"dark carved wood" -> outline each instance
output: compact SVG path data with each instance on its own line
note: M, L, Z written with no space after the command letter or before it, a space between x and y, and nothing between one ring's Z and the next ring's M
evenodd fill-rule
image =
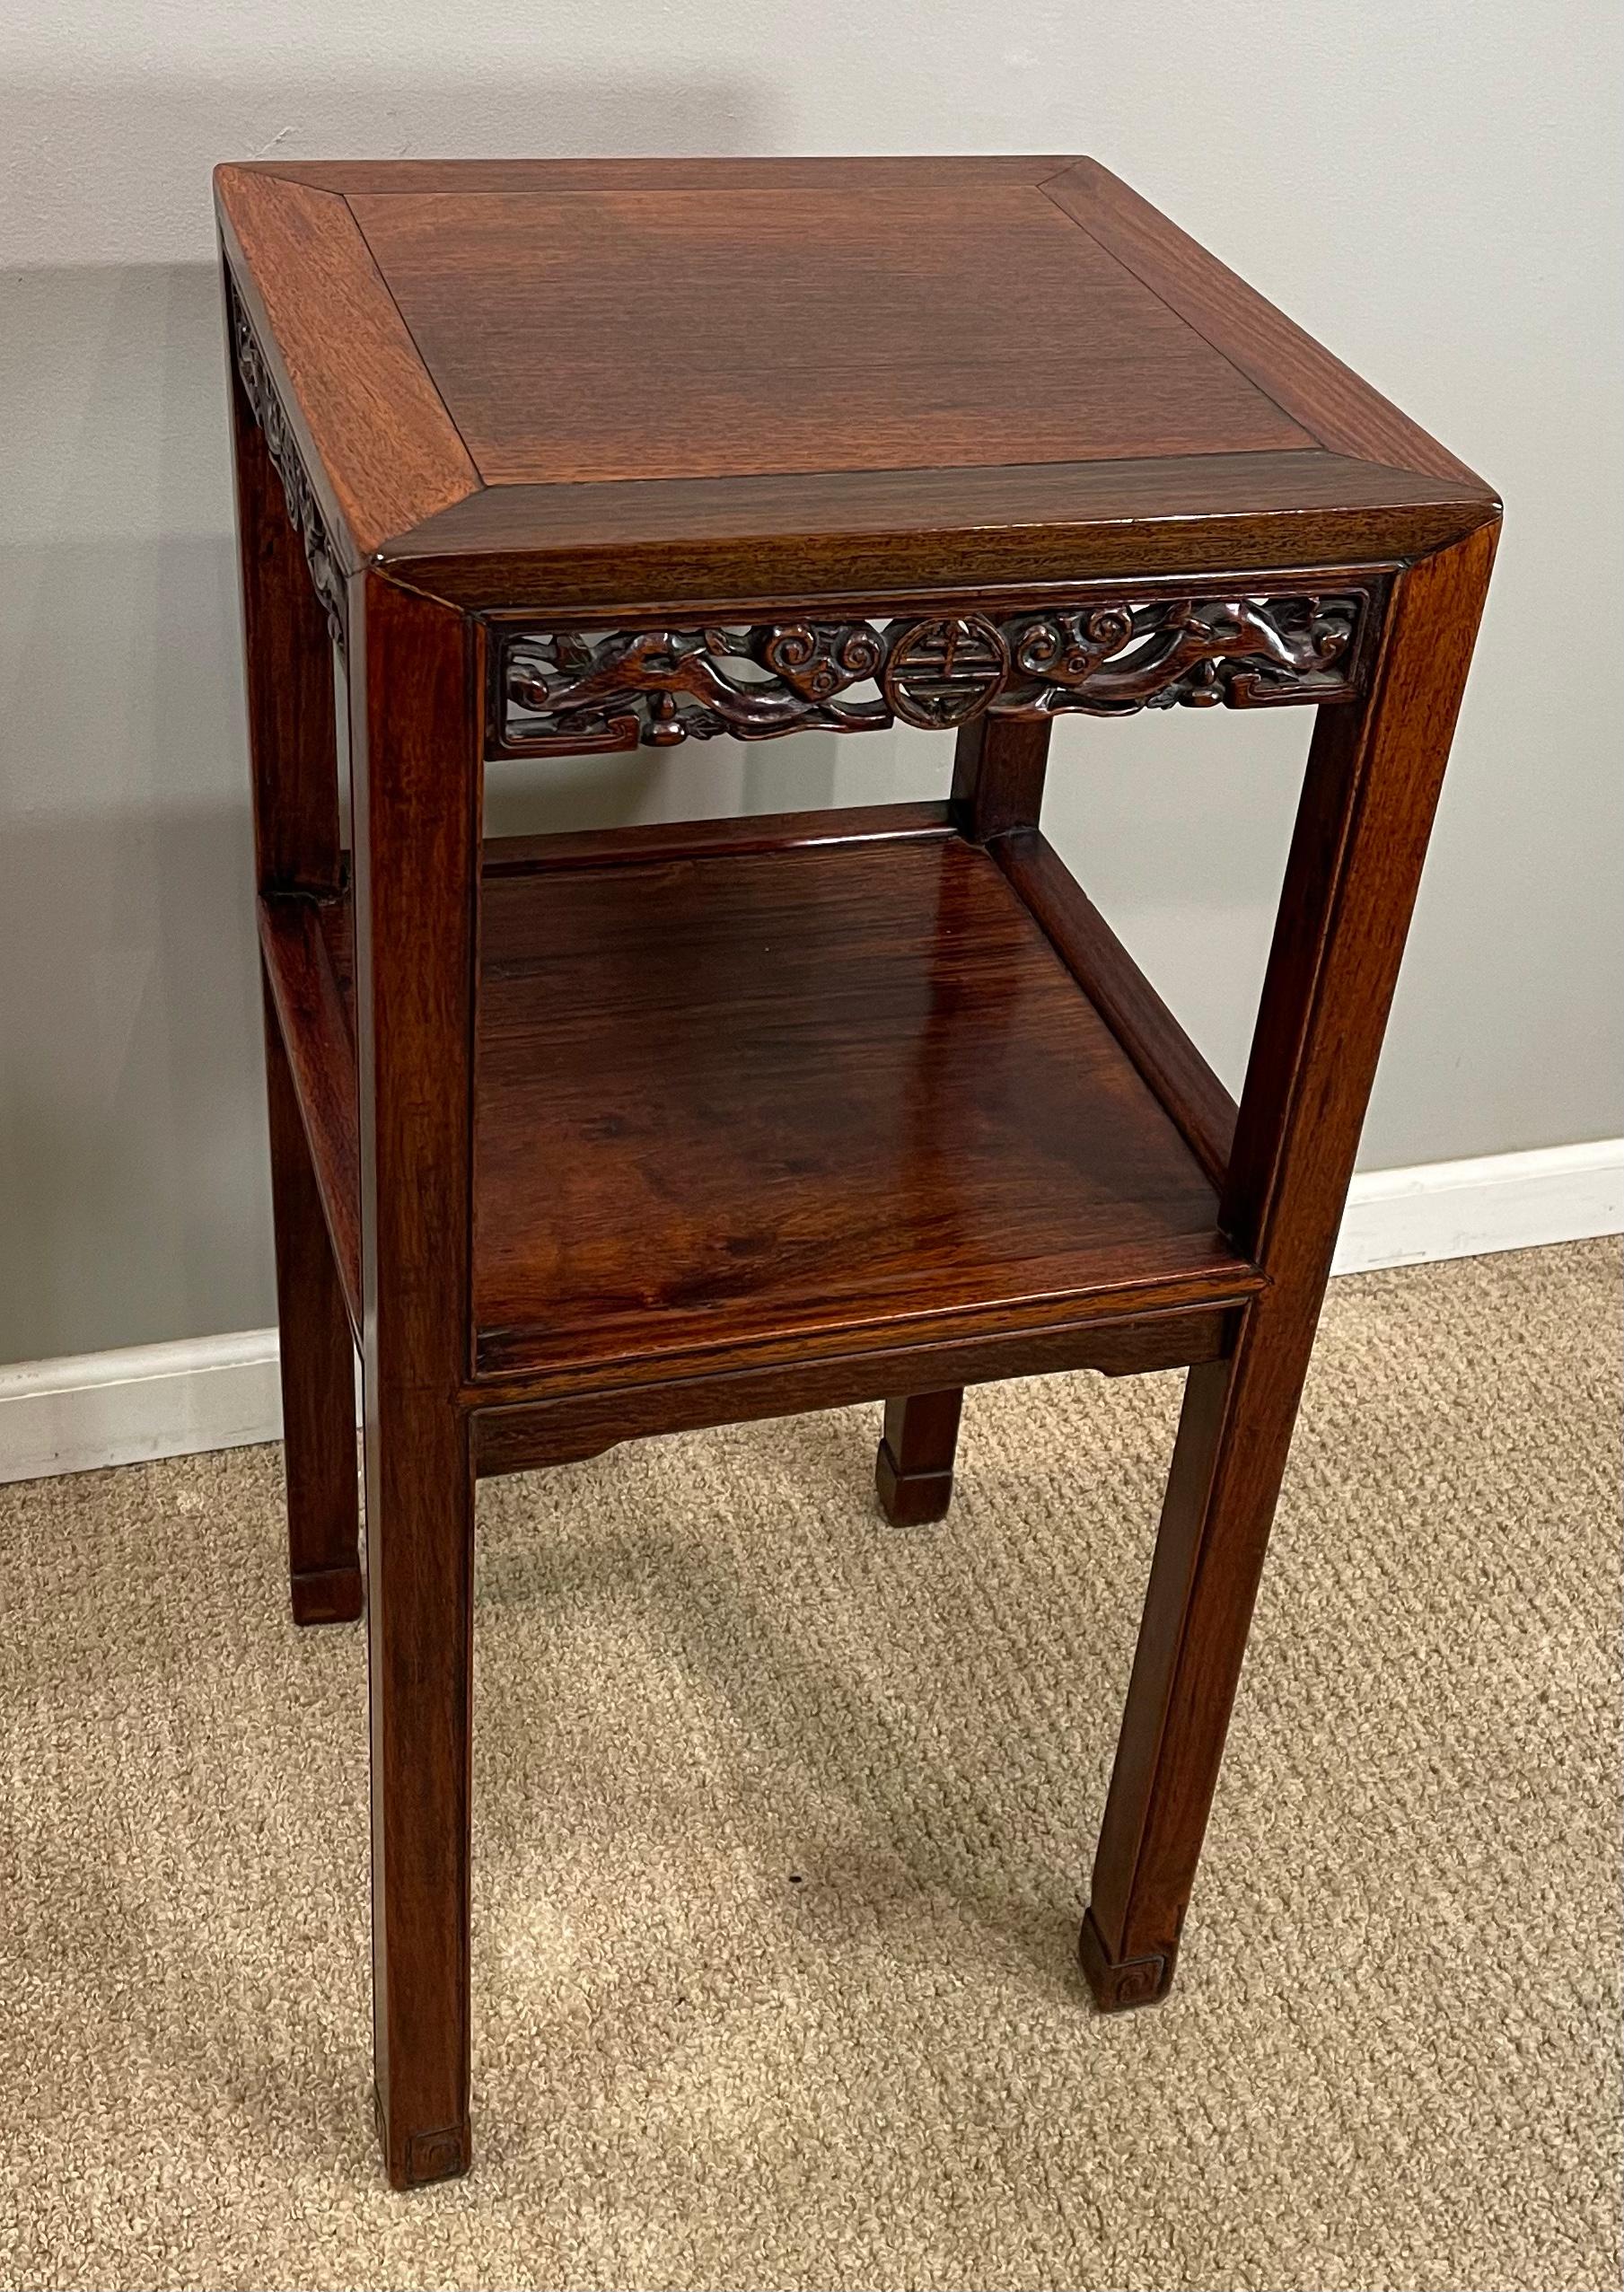
M883 631L887 653L881 685L888 707L903 722L926 729L954 728L989 709L1010 678L1011 649L1006 637L982 615L970 615L910 623L891 621Z
M1106 716L1177 705L1250 707L1351 697L1355 690L1356 644L1368 597L1364 592L1330 597L1302 596L1159 601L1030 616L1009 630L1014 672L1009 691L995 703L995 712L1027 717L1077 709Z
M848 732L886 728L897 720L928 730L957 727L980 716L1040 721L1067 711L1111 716L1180 705L1253 707L1351 698L1358 690L1372 593L1363 588L1335 595L1151 598L1107 602L993 620L975 612L934 619L779 622L759 627L512 632L496 646L493 744L499 752L541 754L671 745L688 738L770 739L806 728Z
M250 318L228 269L226 276L232 343L238 373L281 482L291 523L301 539L311 579L324 613L331 642L342 651L346 643L344 578L315 495Z

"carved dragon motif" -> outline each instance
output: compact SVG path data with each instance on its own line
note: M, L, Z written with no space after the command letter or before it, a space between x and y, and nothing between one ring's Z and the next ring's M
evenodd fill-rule
M882 729L898 720L931 728L953 727L979 714L1031 719L1075 711L1108 716L1174 705L1254 707L1349 697L1370 594L1360 591L1336 596L1127 599L990 619L979 614L888 620L793 621L754 627L512 632L499 640L496 745L506 753L567 753L711 738L768 739L813 727L843 732Z

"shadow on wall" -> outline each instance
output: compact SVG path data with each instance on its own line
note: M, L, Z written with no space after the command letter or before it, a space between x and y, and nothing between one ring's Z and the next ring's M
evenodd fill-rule
M26 1359L272 1322L257 982L252 959L250 839L241 806L200 796L179 809L134 808L8 821L0 838L0 1034L4 1077L0 1142L0 1359Z
M42 242L123 248L136 203L154 202L156 238L198 250L196 261L67 263L0 272L0 1360L19 1360L264 1325L274 1320L222 329L198 144L226 156L259 147L249 114L303 118L300 151L356 149L358 137L284 93L164 86L165 141L129 90L59 103L50 145L74 166L46 165L33 213ZM917 735L812 736L745 748L724 741L676 751L493 769L487 792L493 833L891 800L944 791L952 744ZM1188 880L1188 905L1128 935L1154 973L1160 936L1171 953L1170 997L1180 1001L1179 947L1211 944L1198 911L1214 894L1200 821L1223 820L1238 846L1247 827L1213 777L1212 727L1197 748L1164 721L1135 728L1067 724L1057 733L1051 812L1056 839L1113 912L1134 906L1133 880ZM575 149L771 150L776 140L751 94L734 86L635 88L548 91L549 119L568 117ZM1278 775L1263 791L1265 880L1226 885L1255 974L1290 805ZM465 86L446 94L447 145L536 149L523 100L511 86L474 133ZM1184 956L1191 979L1215 1006L1235 971ZM1124 855L1117 883L1101 877L1111 845ZM36 145L51 104L26 113ZM1174 828L1189 865L1169 870Z
M722 76L557 76L534 54L518 69L510 42L481 77L435 69L402 39L290 80L272 27L262 56L223 55L219 72L177 76L135 18L124 49L114 21L92 75L42 29L10 39L0 96L0 1362L259 1326L274 1319L223 346L207 176L216 159L441 150L575 150L723 151L772 147L758 90ZM699 775L628 759L627 770L492 792L513 825L562 826L659 813L673 781L692 810L737 809L756 793L736 758L707 757ZM830 742L797 762L800 802L829 801Z
M214 283L201 268L33 271L4 282L0 413L8 496L0 558L0 1359L27 1358L270 1321L263 1179L247 1129L257 1110L257 1004L250 961L249 830L243 809L234 579L225 523L221 329Z
M251 856L218 283L210 265L34 269L0 280L0 1362L265 1325L274 1321L251 891ZM494 773L488 796L494 833L744 810L821 806L840 799L833 738L811 737L769 757L724 742L668 760L650 754Z
M786 143L783 79L794 59L768 36L767 72L750 78L696 25L699 66L674 42L642 37L601 8L575 39L575 69L559 65L588 0L545 11L514 10L506 30L476 10L458 27L441 10L364 0L340 14L274 1L264 12L209 22L206 11L162 18L136 8L106 10L92 50L47 16L0 24L0 182L15 181L19 197L0 202L0 268L206 263L215 244L208 174L221 162L376 158L748 155L807 147L804 127ZM824 149L850 150L850 106L845 103ZM589 62L601 40L614 50L596 70Z

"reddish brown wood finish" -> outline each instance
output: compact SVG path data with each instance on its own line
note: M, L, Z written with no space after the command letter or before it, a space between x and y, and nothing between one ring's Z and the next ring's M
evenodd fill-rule
M454 190L460 193L757 191L797 189L826 192L833 186L860 190L938 186L948 188L1029 185L1067 171L1078 163L1069 156L971 155L509 159L462 160L344 160L250 162L229 172L270 176L348 196L392 192L418 195Z
M252 777L257 883L260 892L335 894L342 884L335 718L334 668L325 615L309 577L303 546L288 518L283 488L228 347L250 747Z
M259 342L272 368L342 559L352 570L384 540L452 505L478 486L478 476L343 199L248 167L217 171L217 206L227 257Z
M1000 722L982 717L962 727L956 738L952 797L952 818L969 841L984 846L1018 830L1035 831L1041 811L1051 726L1048 722Z
M1222 1185L1229 1160L1236 1118L1236 1106L1216 1075L1103 918L1040 833L1014 833L998 846L996 856L1012 884L1168 1113L1215 1185Z
M1315 452L918 471L836 471L766 478L487 488L386 545L381 554L399 580L478 611L588 610L617 622L630 607L658 599L687 617L724 600L758 619L757 608L931 595L942 605L1039 586L1051 594L1082 580L1249 575L1271 579L1282 567L1382 566L1447 544L1493 514L1487 488Z
M475 1304L482 1371L535 1371L758 1347L826 1349L872 1326L930 1328L992 1308L1009 1322L1154 1275L1232 1297L1247 1269L1217 1239L1216 1192L990 859L944 834L935 839L594 867L487 881L476 1128Z
M1052 726L1048 721L992 721L982 716L961 728L955 745L951 814L961 835L981 847L1018 830L1035 833L1040 814ZM882 1511L895 1524L919 1524L944 1516L951 1499L954 1458L962 1404L961 1386L889 1400L875 1467L876 1490Z
M981 717L1044 728L1063 714L1124 715L1149 707L1272 707L1352 701L1363 688L1381 619L1382 582L1358 582L1344 593L1271 596L1122 592L1006 613L996 606L873 618L810 613L752 627L641 625L621 629L548 623L493 630L489 649L489 753L505 757L605 753L725 734L752 742L815 728L852 734L904 723L930 731L959 728Z
M353 195L348 206L487 485L768 475L803 470L935 468L1305 448L1312 438L1032 184L909 184L887 187L406 193ZM648 358L649 292L661 295L660 359ZM762 354L763 312L771 308L772 355Z
M1113 1376L1181 1366L1219 1357L1233 1347L1235 1314L1221 1307L1159 1307L1143 1295L1111 1319L1093 1313L1008 1334L937 1338L916 1346L891 1339L828 1357L744 1366L730 1365L674 1380L645 1373L575 1392L561 1383L556 1392L527 1401L509 1396L528 1387L479 1388L474 1422L477 1466L481 1474L503 1473L595 1455L626 1439L838 1407L964 1384L1086 1367Z
M404 2187L464 2171L470 2160L469 1968L473 1472L469 1418L460 1397L470 1353L473 1026L479 841L478 633L456 612L362 575L352 602L351 743L356 849L356 932L373 1804L374 2055L380 2127L391 2182Z
M531 1144L546 1133L549 1191L591 1201L590 1219L489 1195L476 1227L484 1284L520 1275L551 1310L560 1265L579 1266L572 1322L593 1330L607 1308L593 1254L607 1247L645 1297L631 1327L606 1321L599 1345L485 1325L474 1397L499 1399L724 1375L792 1360L797 1371L907 1341L910 1357L999 1328L1081 1331L1132 1306L1146 1313L1243 1299L1260 1278L1216 1234L1216 1198L1085 1004L1058 988L1063 977L986 860L954 840L947 805L923 804L496 841L486 847L485 883L507 910L503 939L487 944L483 978L504 955L507 975L480 993L478 1138L496 1142L530 1185ZM355 965L347 903L293 898L262 902L261 935L342 1269L356 1227ZM653 1078L640 1067L638 1028L704 1027L704 1012L672 1012L664 961L677 899L708 931L713 979L728 979L727 946L749 993L709 1030L708 1059L672 1058ZM669 1164L714 1174L715 1232L732 1273L704 1314L670 1267L692 1237L678 1204L638 1218L627 1196ZM920 962L891 948L892 1003L839 1041L840 976L868 979L865 948L847 945L846 917L861 912L872 943L896 939L900 901ZM825 1235L817 1279L826 1311L810 1317L792 1253L747 1245L786 1207L795 1191L794 1227ZM1010 1097L1006 1145L987 1131L972 1076L983 1052L1010 1062L1012 1034L1026 1079ZM942 867L1023 983L1013 996L978 974L983 940L954 944L957 923L940 898ZM984 1137L955 1188L936 1193L909 1140L954 1129ZM802 1045L806 1071L787 1099L746 1054L777 1035ZM935 1272L895 1236L861 1246L888 1203L938 1237ZM1116 1093L1043 1082L1065 1043L1113 1077ZM803 935L779 949L775 984L749 977L764 912ZM845 1188L854 1153L867 1157L880 1208L846 1232ZM1139 1199L1140 1239L1122 1250L1133 1213L1095 1200L1114 1173ZM628 1082L659 1087L640 1126L614 1121ZM584 997L561 1018L544 989L554 962ZM533 1115L526 1097L540 1071L554 1076L557 1111ZM1069 1202L1047 1176L1056 1139L1077 1181ZM957 1005L947 1038L928 1018L935 1002ZM1022 1011L1062 1025L1058 1039L1022 1023ZM1030 746L1029 727L999 728L1016 752ZM504 994L519 1022L497 1045ZM846 972L830 972L814 950L831 944ZM1024 1104L1034 1093L1054 1101L1034 1124ZM895 1278L911 1266L917 1278L899 1298ZM965 1263L981 1266L966 1304ZM796 887L783 909L774 880Z
M268 1101L279 1321L284 1338L279 1355L293 1613L300 1624L354 1620L362 1610L351 1323L300 1108L312 1102L288 1066L310 1033L295 1023L284 1030L268 970L264 1001ZM325 616L308 575L303 547L288 517L283 488L232 361L232 397L257 873L260 892L298 893L288 904L311 909L312 896L334 899L342 882L332 662Z
M482 867L487 879L559 868L625 865L628 860L683 859L942 838L952 832L953 818L947 803L919 803L842 810L643 825L633 830L611 829L487 839Z
M887 1402L875 1470L877 1497L886 1518L895 1525L922 1525L944 1518L951 1501L955 1450L961 1413L962 1387L892 1399Z
M596 162L224 167L216 177L224 234L349 565L379 547L408 584L484 610L1075 578L1085 574L1383 562L1443 547L1495 513L1489 488L1092 162L1036 158L953 162ZM931 266L951 261L959 224L989 294L943 293ZM777 329L809 325L812 364L774 347ZM618 358L606 331L625 323L635 338Z
M397 2186L460 2172L468 2163L471 1500L475 1475L565 1461L646 1434L884 1399L877 1485L893 1519L940 1516L965 1383L1085 1366L1115 1374L1188 1364L1191 1371L1081 1950L1103 2007L1146 2002L1171 1980L1268 1528L1492 549L1499 507L1484 484L1152 209L1090 162L1054 160L359 163L223 169L216 198L241 320L233 383L295 1594L306 1614L356 1603L347 1325L364 1347L373 1766L375 2046L381 2136ZM1323 698L1240 1111L1039 832L1049 726L1005 716L966 724L945 804L479 844L482 754L508 733L497 664L526 639L542 738L593 730L554 702L549 632L674 632L670 660L636 655L635 737L667 737L662 698L703 631L751 629L759 670L780 627L880 624L887 706L957 706L981 653L1014 664L1017 616L1134 601L1362 597L1365 632L1334 681L1276 687L1271 702ZM328 629L313 572L348 654L354 882L339 847ZM952 622L969 650L941 668L914 624ZM1244 701L1216 668L1210 682L1127 696ZM1040 679L988 688L1037 714L1061 698Z
M1151 2003L1170 1986L1332 1251L1493 557L1493 528L1412 568L1398 584L1376 689L1358 716L1321 713L1313 742L1225 1195L1225 1220L1259 1255L1271 1286L1248 1307L1233 1355L1190 1372L1083 1939L1084 1967L1102 2007Z
M284 1046L282 1025L268 988L265 1001L268 1097L279 1325L283 1337L279 1355L293 1620L301 1625L353 1620L362 1613L363 1586L358 1544L359 1516L354 1398L355 1362L350 1321L324 1218L321 1195L305 1137L299 1099Z
M1476 475L1378 392L1126 184L1093 160L1080 159L1044 181L1044 194L1075 219L1102 246L1331 452L1481 487Z
M303 1131L303 1146L312 1162L348 1322L356 1347L362 1339L358 1123L353 1002L353 953L348 900L271 896L260 900L259 911L261 950L269 1001L289 1058Z

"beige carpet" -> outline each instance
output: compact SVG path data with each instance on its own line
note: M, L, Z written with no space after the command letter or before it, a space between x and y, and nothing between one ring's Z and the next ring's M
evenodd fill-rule
M1072 1956L1179 1383L1065 1379L972 1397L955 1515L941 1530L886 1532L868 1505L873 1411L684 1438L481 1491L478 1669L475 2177L408 2199L390 2194L374 2163L368 2097L363 1647L358 1631L296 1635L285 1619L277 1452L248 1451L0 1491L7 1609L0 1679L0 2277L9 2288L1040 2288L1556 2292L1618 2283L1617 1249L1593 1244L1339 1283L1328 1312L1176 1995L1160 2011L1107 2022L1090 2014Z

